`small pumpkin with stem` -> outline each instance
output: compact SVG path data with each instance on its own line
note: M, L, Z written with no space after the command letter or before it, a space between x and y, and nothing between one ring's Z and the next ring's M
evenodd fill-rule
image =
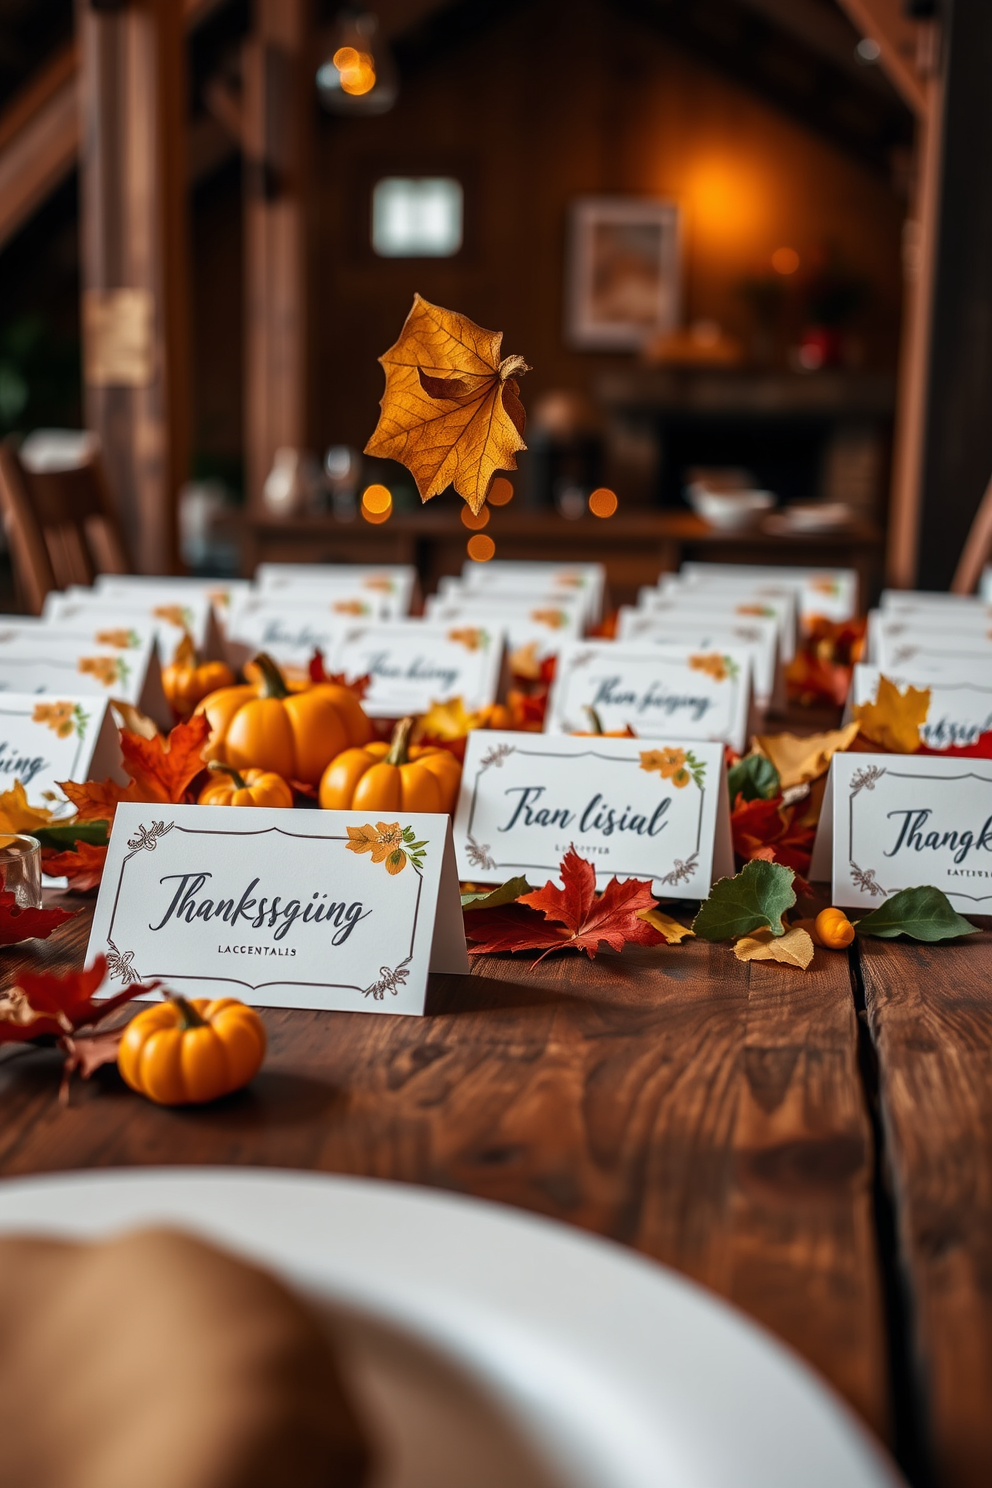
M816 917L814 924L816 935L822 945L831 949L846 949L855 939L855 927L841 909L829 907L820 912Z
M390 742L376 741L363 747L345 750L327 766L320 783L319 802L324 809L352 809L371 812L413 812L452 813L456 803L462 771L461 765L450 749L427 746L412 746L409 741L416 719L411 716L398 721Z
M222 661L202 661L198 655L191 635L186 631L176 650L171 662L162 669L163 690L170 705L179 717L186 719L204 698L216 691L234 685L234 675L230 667Z
M198 797L198 805L292 808L294 803L292 789L282 777L270 771L248 768L241 772L233 766L214 759L207 767L214 776L205 786Z
M212 728L203 756L220 760L240 770L255 768L274 772L286 780L317 786L328 763L347 748L364 745L373 738L374 730L353 690L335 683L319 683L299 691L291 691L273 659L264 652L253 658L260 677L259 683L223 688L203 700L195 711L205 714Z
M256 1010L233 998L189 1000L169 990L165 1001L139 1012L127 1026L118 1051L118 1068L127 1085L161 1105L203 1104L239 1090L251 1080L261 1067L266 1049L266 1031Z

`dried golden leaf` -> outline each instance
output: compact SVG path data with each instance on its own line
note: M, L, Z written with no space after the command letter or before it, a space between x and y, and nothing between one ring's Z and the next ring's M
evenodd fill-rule
M517 469L515 454L526 447L522 437L525 419L517 378L530 369L521 356L501 357L502 333L487 331L460 314L432 305L417 294L397 342L379 359L387 375L378 424L364 453L397 460L411 470L424 503L451 483L476 514L481 508L496 472Z
M637 918L642 919L660 933L664 938L667 944L677 944L686 938L691 938L695 935L691 928L682 924L672 917L655 908L639 911Z
M30 834L52 822L53 812L45 808L34 808L29 805L24 787L16 778L11 789L0 794L0 832L17 834L22 833Z
M920 728L926 721L930 702L930 690L907 687L905 693L900 693L896 685L884 676L880 676L875 702L855 706L852 711L865 738L882 749L897 753L914 753L921 747Z
M735 956L742 961L771 960L806 970L812 962L814 954L814 943L808 931L802 928L793 927L777 938L767 929L758 931L737 941L734 947Z
M853 723L841 729L804 737L786 733L767 736L755 736L754 745L774 766L779 775L782 790L788 790L798 785L811 783L827 773L832 755L848 750L859 732L859 724Z

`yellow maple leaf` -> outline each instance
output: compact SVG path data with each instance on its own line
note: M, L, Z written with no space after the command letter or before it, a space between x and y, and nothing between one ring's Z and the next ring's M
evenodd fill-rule
M637 918L643 920L664 936L666 943L671 944L679 944L683 939L693 937L694 933L691 929L658 909L654 908L637 912Z
M522 437L525 419L517 378L530 369L521 356L501 357L502 333L485 330L464 316L431 304L417 294L397 342L379 359L387 377L378 424L364 451L368 455L395 459L410 469L424 503L452 483L474 513L479 513L497 471L517 469L515 454L526 447Z
M46 826L52 821L54 813L44 808L33 808L29 805L24 787L19 780L15 780L11 789L0 794L0 832L17 834L22 833L30 834L37 829Z
M807 970L814 957L814 942L806 929L793 927L777 938L766 928L738 940L734 947L735 956L741 961L770 960Z
M802 784L809 784L825 775L833 754L849 750L859 731L859 724L853 723L843 728L809 736L798 736L788 733L755 736L754 747L769 759L779 774L782 789L787 790Z
M931 698L930 689L917 689L910 686L902 694L895 684L884 676L880 676L875 701L855 706L852 711L865 738L885 751L897 753L916 753L920 746L920 728L926 721Z
M417 736L449 741L463 738L472 730L480 726L481 714L468 712L460 695L443 702L433 701L429 710L420 718L417 729Z

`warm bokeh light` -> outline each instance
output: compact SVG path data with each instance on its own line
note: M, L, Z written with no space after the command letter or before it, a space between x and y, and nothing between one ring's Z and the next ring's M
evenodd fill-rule
M745 164L729 156L709 155L692 163L688 173L687 192L691 207L695 233L701 233L710 250L718 245L741 244L755 233L764 219L766 211L767 181L758 175L750 162Z
M607 488L597 488L589 495L588 502L589 510L595 516L601 518L611 517L616 511L618 506L618 499L615 493Z
M513 483L503 476L496 476L492 482L487 497L488 503L493 506L503 506L511 500L514 494Z
M490 518L489 508L484 504L478 514L474 514L467 505L463 505L461 512L461 521L468 528L475 530L483 529L488 523Z
M389 511L392 506L392 495L388 488L380 484L373 484L366 488L362 497L362 505L369 512L376 514L381 514Z
M800 258L796 250L790 247L784 246L775 250L771 256L771 265L775 272L783 276L787 276L796 272L800 265Z
M332 60L339 73L342 90L353 96L361 96L371 91L377 81L373 57L368 52L360 52L348 45L337 49L334 54Z
M361 512L364 519L374 525L386 522L392 514L392 494L384 485L374 484L367 488L363 494L361 502Z
M493 558L496 550L496 545L492 538L483 534L476 534L469 539L467 545L467 552L470 559L477 562L486 562Z

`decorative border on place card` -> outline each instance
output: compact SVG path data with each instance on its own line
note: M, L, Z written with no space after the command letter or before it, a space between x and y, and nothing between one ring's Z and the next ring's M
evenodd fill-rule
M879 780L886 775L899 779L946 783L968 779L973 779L992 786L992 776L982 776L970 770L956 776L942 777L927 773L900 771L874 765L855 771L849 782L848 819L848 853L853 849L854 823L854 802L863 790L873 791ZM891 896L896 890L886 888L878 882L875 868L863 869L849 856L850 878L855 887L871 896ZM970 895L955 887L954 896L980 903L992 899L992 891L983 895Z

